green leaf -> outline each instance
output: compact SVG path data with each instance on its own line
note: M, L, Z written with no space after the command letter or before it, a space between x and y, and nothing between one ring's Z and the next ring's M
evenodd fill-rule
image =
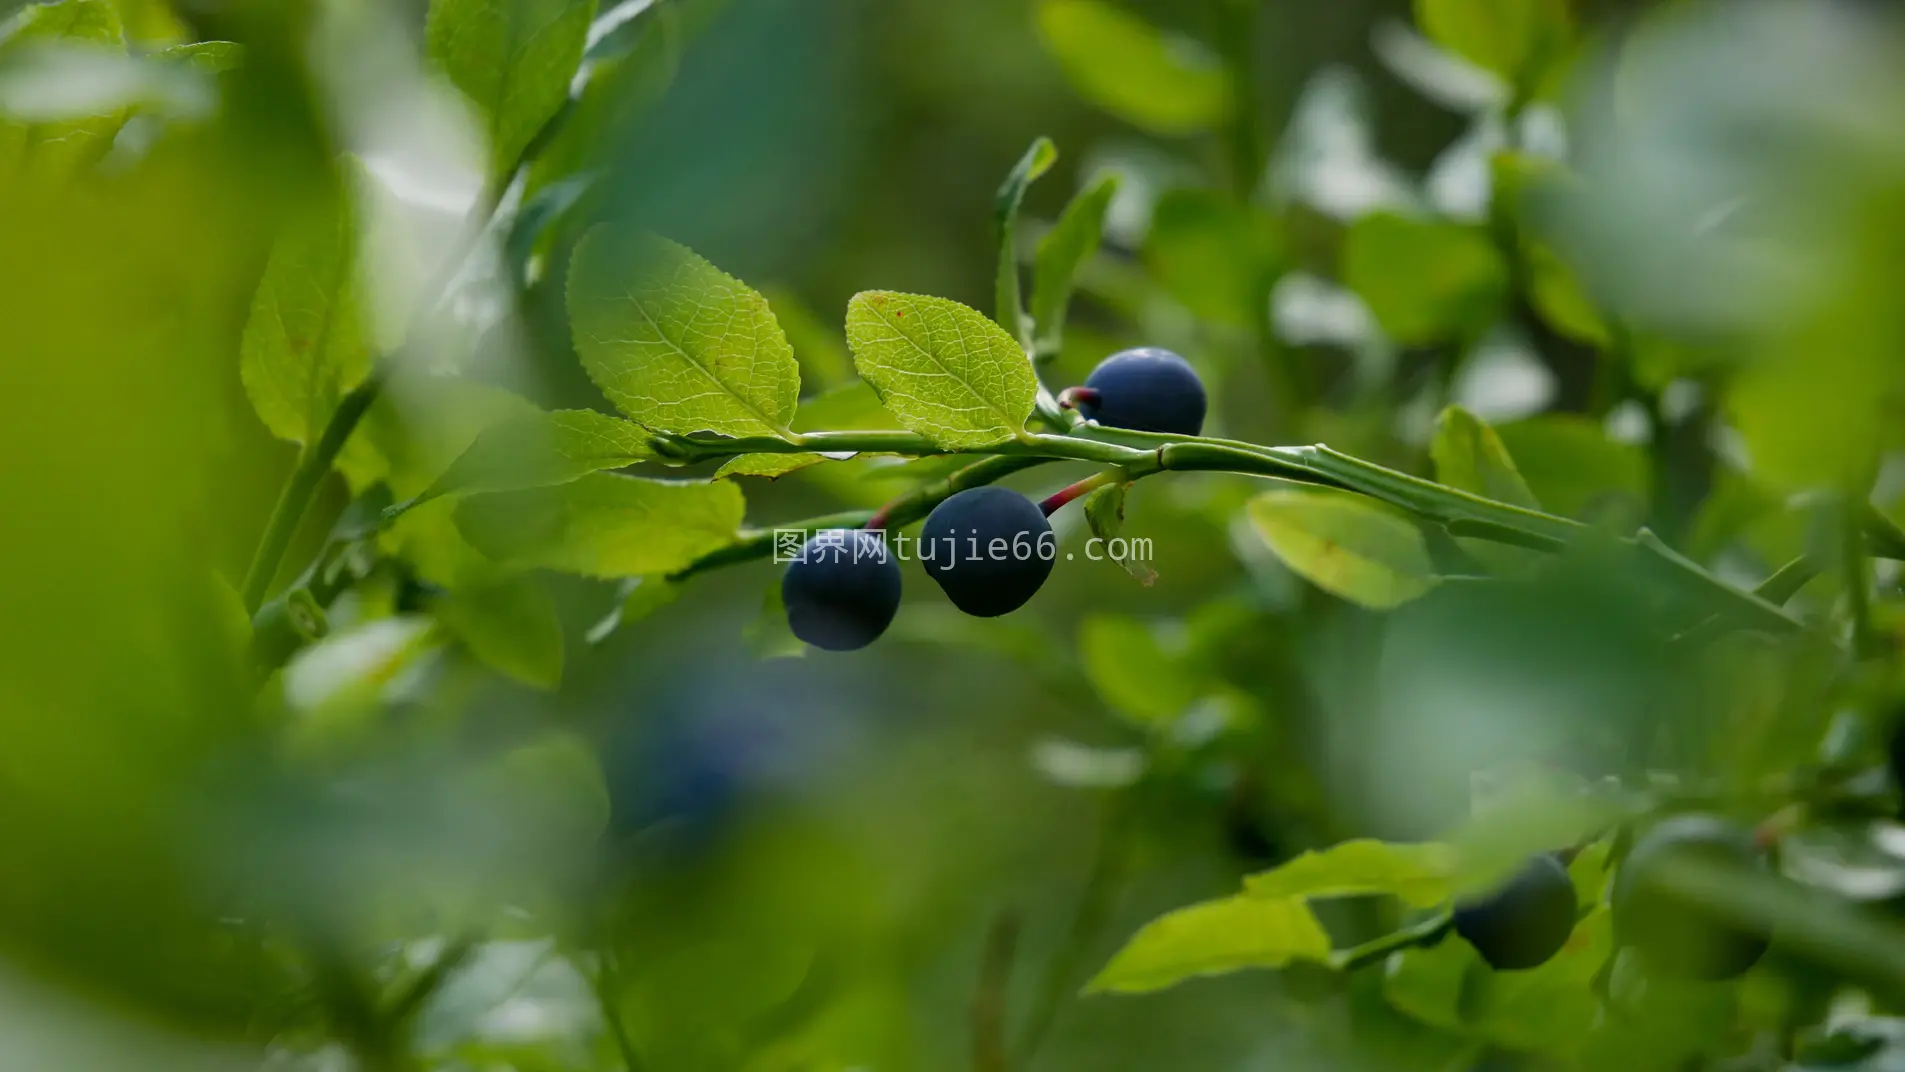
M1041 237L1035 253L1031 310L1035 335L1035 353L1054 356L1061 350L1064 326L1078 268L1100 248L1107 211L1121 183L1118 174L1107 173L1071 199L1050 231Z
M1089 529L1103 544L1109 557L1112 541L1120 536L1125 519L1125 501L1130 485L1126 483L1115 483L1091 493L1084 502L1084 511ZM1134 579L1146 587L1153 585L1158 577L1146 562L1131 557L1116 561Z
M1144 926L1085 988L1086 992L1142 992L1166 988L1193 976L1223 973L1250 968L1279 968L1295 960L1327 962L1331 952L1330 941L1304 901L1232 897L1198 903L1166 914Z
M778 576L765 593L761 611L744 629L743 638L749 651L754 657L763 661L784 658L804 658L808 646L793 634L788 623Z
M1650 472L1644 448L1610 439L1600 424L1578 416L1555 414L1504 424L1495 430L1536 498L1551 512L1582 520L1610 520L1625 528L1625 521L1639 522L1649 499Z
M568 98L596 9L595 0L432 0L427 19L427 46L430 57L475 107L481 117L491 152L490 179L500 188L525 149Z
M995 225L999 248L995 287L995 317L1006 332L1024 346L1030 343L1021 296L1016 228L1017 217L1025 194L1030 185L1046 172L1057 159L1057 151L1049 138L1039 137L1010 172L997 194L995 202Z
M1099 0L1044 0L1037 9L1038 26L1045 44L1081 96L1134 125L1161 135L1186 135L1208 130L1225 121L1232 107L1232 86L1219 60L1196 42L1165 34L1136 17Z
M464 453L408 506L416 506L440 496L463 493L509 491L567 483L595 471L625 467L652 458L648 432L638 425L591 410L561 410L509 418L482 432Z
M243 61L245 52L243 45L228 41L203 41L166 48L153 53L153 57L160 60L181 63L208 74L220 74L237 69Z
M368 375L371 353L364 321L356 259L357 242L352 216L340 192L295 214L275 243L254 299L241 345L239 372L254 409L274 436L302 444L312 443L321 433L341 397Z
M1431 444L1431 453L1438 481L1448 486L1498 501L1535 510L1540 510L1540 504L1518 472L1511 457L1492 427L1461 407L1451 405L1440 414Z
M603 225L591 231L577 246L569 279L568 304L576 347L590 375L619 410L650 429L678 433L705 431L737 436L786 434L799 395L799 367L764 297L684 247L656 236Z
M563 637L556 606L545 588L534 577L521 574L458 585L434 610L437 617L478 658L492 668L527 685L553 691L561 681L564 656Z
M1507 289L1507 272L1494 246L1480 229L1448 222L1418 219L1387 212L1375 212L1358 219L1346 236L1342 256L1342 281L1361 296L1383 329L1395 340L1406 345L1426 344L1468 336L1486 326L1496 313Z
M1269 295L1283 261L1282 243L1274 221L1263 212L1237 204L1211 190L1185 188L1168 191L1158 199L1144 247L1144 261L1171 296L1200 317L1243 328L1255 328L1268 314Z
M27 167L37 171L66 172L95 161L105 154L126 116L124 106L115 102L106 114L43 120L0 117L0 173ZM125 45L121 16L111 0L61 0L46 4L27 4L0 25L0 55L12 61L27 51L46 46L91 46L123 56Z
M1150 627L1132 618L1100 613L1085 620L1079 631L1080 658L1087 677L1104 702L1132 723L1148 728L1167 727L1199 698L1199 684L1185 672L1180 656L1166 651Z
M931 439L937 445L954 450L995 444L1021 434L1036 401L1037 381L1025 352L1003 329L971 308L946 299L889 292L863 292L849 302L846 331L859 373L878 393L883 404L907 429Z
M671 572L732 541L743 519L744 503L740 492L732 483L667 482L596 473L557 487L477 495L462 500L455 513L456 526L470 544L494 561L521 566L536 566L602 578Z
M1399 513L1366 497L1328 489L1266 491L1247 504L1248 515L1260 536L1292 570L1327 591L1369 608L1388 609L1423 595L1437 583L1425 542L1416 526Z
M1378 894L1393 896L1412 907L1431 908L1451 899L1456 862L1454 851L1448 845L1436 843L1401 844L1361 839L1346 841L1321 851L1310 850L1277 868L1249 876L1244 882L1247 895L1264 898L1327 898Z
M630 577L623 582L617 604L612 610L589 629L585 639L591 644L600 644L613 635L621 626L642 620L675 601L679 597L680 587L662 574Z
M590 744L580 736L566 732L556 732L541 740L509 751L481 774L530 830L567 841L586 842L599 836L609 823L611 803L604 774Z
M1535 89L1547 65L1558 57L1568 38L1570 27L1565 0L1415 0L1416 20L1425 34L1439 45L1525 89Z

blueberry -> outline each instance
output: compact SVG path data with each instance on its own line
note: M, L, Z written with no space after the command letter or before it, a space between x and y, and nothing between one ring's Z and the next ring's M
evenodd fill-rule
M1041 508L1025 497L1002 487L988 486L962 491L941 502L926 519L920 537L919 556L927 571L959 609L976 617L1001 616L1024 605L1038 590L1052 571L1056 548L1054 534Z
M1514 876L1490 894L1458 904L1454 913L1454 931L1473 945L1484 960L1497 970L1522 970L1536 967L1552 958L1565 944L1574 927L1577 907L1576 892L1566 869L1555 855L1543 853L1530 858Z
M1181 435L1199 435L1207 409L1206 392L1197 374L1183 357L1160 348L1138 348L1113 354L1098 365L1084 384L1096 397L1080 403L1080 411L1104 426Z
M1714 816L1690 814L1664 820L1638 839L1620 867L1612 889L1611 902L1616 939L1637 950L1648 967L1667 975L1706 980L1721 980L1740 975L1757 962L1768 946L1765 930L1722 917L1706 905L1684 895L1663 880L1663 873L1690 863L1716 867L1743 875L1762 866L1759 849L1749 832Z
M901 600L902 577L896 557L888 553L882 534L870 531L838 529L819 532L802 547L799 556L789 564L782 578L782 596L790 629L801 641L825 650L844 651L860 649L876 640L892 622Z

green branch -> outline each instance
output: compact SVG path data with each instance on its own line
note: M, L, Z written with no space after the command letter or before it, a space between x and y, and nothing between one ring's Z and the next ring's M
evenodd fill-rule
M1340 971L1349 972L1383 961L1392 953L1405 949L1430 946L1440 942L1453 927L1453 914L1444 912L1416 924L1332 955L1330 965Z
M254 615L259 610L314 496L348 439L380 392L387 374L380 368L346 395L339 403L317 441L301 451L298 461L282 490L246 574L241 593L247 615Z
M962 452L971 455L1044 460L1073 460L1120 466L1132 480L1162 471L1208 471L1267 477L1348 490L1367 495L1447 528L1451 534L1554 553L1592 531L1580 522L1478 496L1387 468L1322 446L1274 447L1227 439L1177 436L1083 425L1070 435L1028 434ZM751 453L874 452L919 456L954 453L915 433L896 431L807 433L778 437L713 438L669 435L656 439L657 453L679 462L704 461ZM1693 601L1742 624L1780 634L1807 631L1808 625L1759 595L1728 585L1645 530L1620 542L1641 553L1659 580ZM771 533L749 537L767 542L716 563L759 557L771 549ZM700 572L699 562L687 572Z

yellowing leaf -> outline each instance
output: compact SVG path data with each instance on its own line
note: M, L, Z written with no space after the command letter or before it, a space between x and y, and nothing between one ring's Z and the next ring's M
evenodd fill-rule
M619 410L650 429L678 433L708 431L736 436L785 434L796 409L800 368L764 297L681 245L649 234L602 226L590 232L577 246L569 279L568 304L576 347L590 375Z
M1418 528L1400 514L1366 497L1328 489L1276 490L1259 495L1247 505L1247 514L1260 536L1292 570L1327 591L1367 607L1387 610L1424 594L1437 583L1426 545Z
M1327 962L1332 951L1329 940L1305 902L1297 899L1277 900L1237 896L1195 904L1166 914L1143 927L1086 987L1086 992L1143 992L1168 987L1193 976L1223 973L1250 968L1278 968L1298 959Z
M1308 851L1281 866L1247 877L1245 885L1248 896L1268 898L1323 898L1379 894L1393 896L1409 905L1427 909L1450 899L1456 858L1448 845L1433 843L1400 844L1361 839L1343 842L1322 851Z
M454 519L465 540L494 561L520 566L536 566L602 578L673 572L733 540L743 518L744 504L740 491L731 483L667 482L596 473L562 486L472 496L459 503Z
M1035 405L1037 383L1029 361L1019 344L995 323L969 307L943 298L867 291L852 298L847 312L847 335L859 374L876 389L884 405L904 426L944 447L956 449L994 444L1020 434Z
M1038 27L1046 46L1081 96L1128 122L1158 134L1179 135L1206 131L1225 120L1232 106L1232 86L1219 60L1195 41L1167 35L1138 18L1100 0L1046 0L1038 6Z

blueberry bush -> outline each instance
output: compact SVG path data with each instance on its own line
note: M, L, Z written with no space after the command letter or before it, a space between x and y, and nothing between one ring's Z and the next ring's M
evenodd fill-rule
M0 1049L8 1067L573 1072L1098 1068L1881 1070L1905 1067L1905 592L1905 329L1894 261L1905 247L1905 22L1887 6L1842 0L1356 0L1352 3L846 0L50 0L17 5L0 29L0 367L5 369L0 675Z

